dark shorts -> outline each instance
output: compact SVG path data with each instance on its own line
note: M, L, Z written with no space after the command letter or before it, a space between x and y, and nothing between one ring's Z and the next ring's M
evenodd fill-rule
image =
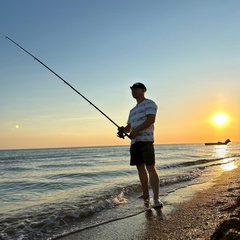
M154 149L153 142L137 142L133 144L132 144L130 148L130 165L136 165L145 164L146 166L155 165L155 154Z

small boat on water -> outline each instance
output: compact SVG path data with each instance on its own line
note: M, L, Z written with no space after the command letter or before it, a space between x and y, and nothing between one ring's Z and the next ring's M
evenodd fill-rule
M205 145L226 145L230 142L232 141L229 139L228 138L225 142L221 142L209 143L205 143Z

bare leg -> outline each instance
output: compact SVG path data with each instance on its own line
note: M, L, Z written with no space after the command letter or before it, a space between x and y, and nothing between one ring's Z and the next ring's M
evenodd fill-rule
M159 185L160 187L159 181L159 177L157 173L156 169L154 165L150 166L148 166L146 167L149 174L150 184L152 188L153 193L153 197L154 201L158 200L159 196Z
M145 164L141 164L136 166L137 168L139 177L143 192L143 196L141 196L145 199L149 198L149 194L148 181L148 175L146 169Z

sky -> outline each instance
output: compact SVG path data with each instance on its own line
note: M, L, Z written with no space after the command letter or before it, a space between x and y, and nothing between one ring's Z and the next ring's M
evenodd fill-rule
M126 125L129 112L137 103L131 96L130 86L136 82L143 82L147 88L146 97L155 101L158 106L158 112L155 124L155 144L190 143L198 143L224 141L229 138L234 142L240 141L240 17L240 0L182 0L149 0L115 0L50 0L33 1L29 0L1 0L0 17L0 32L12 39L40 60L68 82L102 111L119 126ZM117 129L115 125L47 69L3 36L0 34L0 149L71 147L113 145L129 145L129 139L120 139L116 137ZM220 112L227 117L226 123L219 125L212 121L213 115Z

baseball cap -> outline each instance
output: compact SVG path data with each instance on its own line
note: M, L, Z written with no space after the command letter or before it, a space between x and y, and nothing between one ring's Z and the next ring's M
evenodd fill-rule
M133 89L131 88L136 88L145 89L145 92L147 90L144 84L139 82L135 83L129 88Z

